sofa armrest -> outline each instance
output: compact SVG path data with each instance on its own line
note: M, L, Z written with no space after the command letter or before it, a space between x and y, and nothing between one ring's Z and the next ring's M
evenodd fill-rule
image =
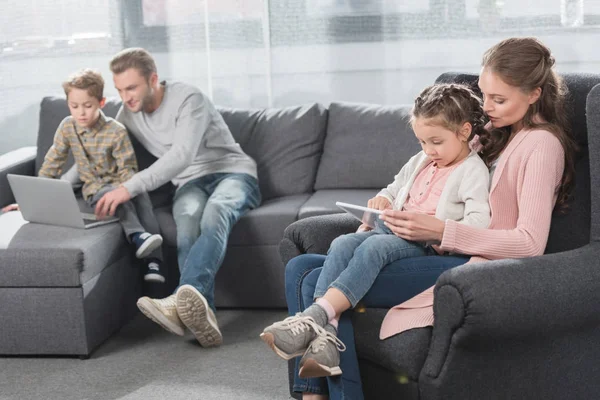
M284 236L279 247L281 258L285 265L290 260L296 256L307 253L320 254L326 254L332 241L337 237L344 234L354 232L360 225L360 221L345 213L309 217L295 222L288 226L284 232Z
M24 147L7 153L0 156L0 208L14 202L14 198L7 179L7 174L16 174L33 176L35 173L35 160L38 147L33 146L29 147Z
M600 326L600 291L597 286L600 281L600 244L595 243L575 250L524 259L511 259L469 264L452 269L444 273L436 283L434 305L435 321L430 351L422 372L426 378L435 379L446 366L448 354L468 344L498 343L510 340L529 340L533 337L540 338L559 337L570 334L576 335L591 327Z

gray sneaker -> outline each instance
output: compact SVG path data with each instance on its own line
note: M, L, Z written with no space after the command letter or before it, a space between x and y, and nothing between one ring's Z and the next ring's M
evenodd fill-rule
M137 301L137 305L141 312L153 321L168 331L179 336L184 336L185 328L179 317L176 309L175 294L163 299L154 299L144 296Z
M176 293L176 304L179 317L183 323L194 335L202 347L211 347L221 345L224 340L218 326L216 316L201 293L191 285L186 284L179 287Z
M314 378L330 376L341 375L342 372L339 366L340 362L340 351L345 351L346 347L336 335L336 330L332 325L328 324L325 328L320 331L318 335L310 344L300 362L299 376L302 378Z
M317 337L318 332L323 331L323 328L316 323L313 317L303 315L300 313L266 327L260 337L277 355L286 360L303 355L311 342Z

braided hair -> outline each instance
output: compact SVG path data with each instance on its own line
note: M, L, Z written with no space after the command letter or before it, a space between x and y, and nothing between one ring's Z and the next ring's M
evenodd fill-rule
M424 89L415 100L411 114L411 124L413 124L417 118L421 118L431 120L437 125L441 126L451 131L458 133L464 124L468 122L471 126L471 133L468 140L472 140L477 135L481 136L485 131L485 127L486 119L482 107L482 101L467 85L454 84L435 84Z

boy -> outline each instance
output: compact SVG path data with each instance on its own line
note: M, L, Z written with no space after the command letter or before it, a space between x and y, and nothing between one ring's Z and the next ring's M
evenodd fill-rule
M72 151L80 177L84 184L82 189L83 197L92 208L104 194L118 187L137 172L138 166L134 151L126 129L122 124L104 114L101 110L105 103L103 95L104 81L99 73L90 69L84 69L70 76L63 86L71 115L61 122L56 132L53 144L47 153L39 173L39 177L56 178L60 176L68 156L69 148ZM160 267L162 260L161 244L163 238L158 234L159 228L148 194L142 193L133 199L119 206L116 212L128 241L135 246L137 259L145 259L146 269L144 277L146 281L163 283L165 279ZM5 212L17 207L13 205L6 207Z

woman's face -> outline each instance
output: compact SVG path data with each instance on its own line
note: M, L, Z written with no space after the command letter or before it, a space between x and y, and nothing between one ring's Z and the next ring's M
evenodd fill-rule
M495 73L484 67L481 72L478 83L483 95L484 104L483 109L489 118L491 123L494 128L499 128L509 126L520 128L520 123L525 115L530 105L537 101L541 92L539 88L529 93L525 93L518 87L507 84Z

